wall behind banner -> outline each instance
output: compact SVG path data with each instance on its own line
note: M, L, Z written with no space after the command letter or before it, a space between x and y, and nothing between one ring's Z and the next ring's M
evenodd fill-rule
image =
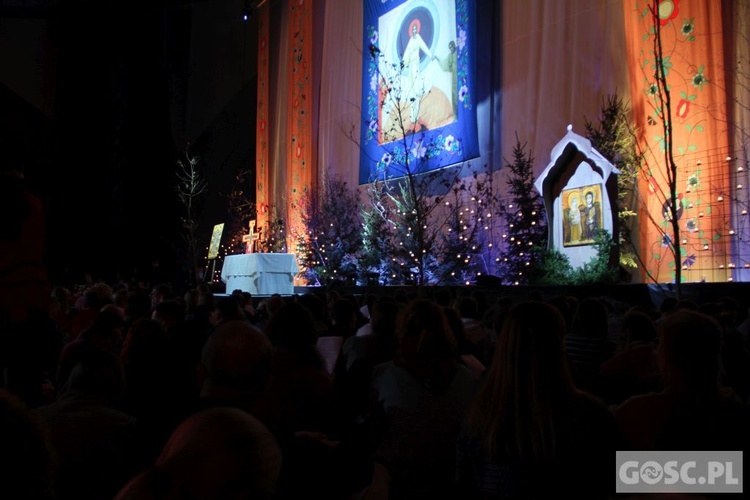
M500 176L505 158L509 156L517 137L525 142L536 160L535 169L540 173L549 159L550 151L572 123L574 131L583 132L586 119L595 120L605 96L616 93L628 100L629 90L625 60L623 11L621 3L602 0L499 2L476 0L477 23L475 100L479 156L471 161ZM318 186L329 173L339 176L351 186L359 183L361 107L364 3L347 0L328 0L315 6L321 20L313 26L320 63L312 68L313 80L318 87L318 113L313 125L317 149L312 161L317 169ZM277 75L287 70L281 58L278 68L271 68L270 89L278 95L270 97L269 122L269 183L278 197L284 193L283 158L273 152L277 139L285 133L273 125L285 116L284 98L278 94ZM288 43L272 23L270 44Z
M731 243L740 229L729 223L737 198L737 186L730 185L730 172L736 155L730 150L724 58L724 35L721 12L723 3L711 1L669 1L660 6L656 20L651 12L653 1L631 0L624 3L626 25L628 32L628 59L631 72L631 90L633 97L633 120L638 129L640 142L646 153L647 169L639 179L640 198L638 203L640 252L644 265L645 279L653 279L662 283L675 281L675 265L681 266L682 281L728 281L738 263L731 253ZM668 206L671 202L665 153L667 146L662 116L669 116L673 125L672 148L677 169L676 188L680 251L679 261L675 262L672 244L677 237L672 230ZM654 76L655 21L660 27L665 73L671 96L670 108L660 99Z

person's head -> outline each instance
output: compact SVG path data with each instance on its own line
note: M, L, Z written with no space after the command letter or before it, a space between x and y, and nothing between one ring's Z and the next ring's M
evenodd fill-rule
M119 500L150 498L183 498L188 497L198 500L205 500L221 498L273 499L282 463L282 454L273 436L264 424L250 414L238 409L227 407L218 407L195 413L182 422L173 432L156 461L155 466L142 472L125 485L115 498Z
M579 208L579 199L578 195L574 194L573 196L572 194L569 200L569 206L573 211L577 211Z
M90 326L82 331L80 335L80 339L98 348L114 352L119 352L123 338L123 330L124 321L123 316L119 312L108 310L102 310L96 316Z
M403 306L398 302L388 297L382 297L372 306L371 319L371 327L373 332L377 337L382 350L391 354L395 353L397 346L397 340L395 335L397 319Z
M282 296L278 294L272 294L268 299L268 309L269 315L273 316L281 309L285 302Z
M662 301L659 307L659 314L664 315L669 314L675 310L678 304L678 300L674 297L665 297Z
M232 291L231 296L235 298L240 305L240 307L244 307L245 303L245 297L241 289L236 289Z
M165 300L156 305L152 313L151 318L159 323L165 331L172 327L180 324L185 321L187 312L185 306L175 300Z
M666 387L684 389L713 389L718 387L720 367L719 356L721 337L721 327L713 318L693 310L679 309L667 316L659 322L659 344L657 350L657 360Z
M655 325L652 319L646 313L636 310L632 310L626 314L621 325L619 344L620 348L624 348L635 343L647 343L654 342L657 338L657 333Z
M216 308L218 313L219 321L244 320L247 318L241 305L236 296L232 295L231 296L223 297L217 301Z
M432 301L425 299L414 299L401 312L397 321L396 333L399 344L399 353L408 362L415 359L429 363L454 359L458 356L456 340L444 312L443 308Z
M60 396L70 394L77 394L97 398L109 405L118 406L124 396L125 384L125 374L123 365L119 357L115 353L89 346L84 346L75 353L76 361L60 392Z
M358 317L357 313L357 309L354 303L350 300L346 298L341 298L332 305L331 312L331 323L337 327L339 333L345 332L352 333L356 330L356 326Z
M593 204L594 198L593 192L589 191L588 190L585 194L586 203L589 207L590 206Z
M258 396L265 388L269 380L273 350L272 346L265 334L247 321L233 320L222 323L216 327L207 340L202 350L199 378L202 386L201 395L206 396L221 394L237 395L248 401Z
M318 335L312 315L302 304L290 302L285 304L274 314L266 325L265 332L276 350L291 355L298 363L319 368L323 367L323 361L317 348Z
M567 417L567 403L574 394L575 390L564 353L562 341L565 322L559 311L549 304L528 302L514 305L505 313L486 381L478 393L471 411L470 422L472 432L481 438L490 454L505 452L523 461L532 462L549 458L554 455L556 443L560 436L556 435L555 424Z
M157 321L145 318L141 318L132 324L125 335L120 356L123 362L126 366L133 365L148 367L153 367L162 365L166 363L168 359L168 338L163 328Z
M572 324L575 311L571 309L571 305L567 299L567 297L563 295L558 295L550 298L547 302L548 303L556 308L560 312L563 317L565 321L565 333L568 333Z
M156 306L159 303L172 297L172 287L167 283L160 283L152 288L150 298L151 296L151 303L152 307Z
M412 36L415 36L418 32L418 28L416 24L417 23L413 24L411 28L411 32Z
M326 305L325 300L315 293L307 293L300 296L298 300L298 303L308 309L312 315L314 320L322 322L326 320Z
M451 40L448 46L451 53L455 52L456 48L456 46L455 41Z
M72 306L72 295L67 288L60 286L54 286L51 291L50 314L54 316L58 314L66 314Z

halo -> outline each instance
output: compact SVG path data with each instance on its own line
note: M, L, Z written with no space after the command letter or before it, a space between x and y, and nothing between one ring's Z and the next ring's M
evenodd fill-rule
M579 200L579 203L581 198L580 196L580 192L578 191L572 191L568 196L568 206L571 207L573 206L571 202L573 198L575 198Z
M411 37L412 35L412 29L415 25L417 29L417 33L420 33L421 29L421 22L419 19L415 19L410 22L408 30L408 36Z

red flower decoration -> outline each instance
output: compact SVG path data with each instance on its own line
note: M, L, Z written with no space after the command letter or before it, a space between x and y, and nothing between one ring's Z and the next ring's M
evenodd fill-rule
M657 14L658 16L660 25L663 26L667 25L669 21L676 18L679 12L679 0L660 0L659 2Z
M690 101L685 99L681 99L678 104L676 110L676 115L680 118L685 118L688 114L690 107Z

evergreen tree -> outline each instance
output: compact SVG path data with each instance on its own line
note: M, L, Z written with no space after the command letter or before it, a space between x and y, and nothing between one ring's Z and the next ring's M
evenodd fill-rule
M472 176L463 178L455 184L445 200L446 226L442 233L436 250L437 264L434 273L438 284L465 284L475 281L477 276L490 271L484 256L488 241L490 209L493 199L490 177L480 175L477 170L473 169Z
M320 191L309 191L303 194L301 202L301 217L306 230L306 236L299 241L301 261L307 279L313 283L328 283L335 279L342 279L346 276L357 272L357 261L356 256L361 246L361 227L359 202L357 193L346 184L340 177L328 174Z
M636 221L635 216L637 181L644 155L638 153L635 135L629 122L630 108L618 95L609 95L602 103L598 124L587 120L585 124L586 135L594 147L620 171L617 180L618 193L616 202L617 208L618 226L616 240L619 251L620 265L627 268L635 268L640 260L636 249L632 242L631 232L633 225Z
M524 284L532 282L537 273L543 253L547 243L547 225L542 198L534 188L533 157L526 150L526 143L521 144L518 136L513 151L513 161L506 160L508 195L506 202L500 205L500 213L504 220L506 228L503 235L504 245L500 258L501 270L501 277L506 284Z
M390 218L390 206L385 194L386 185L377 180L368 186L369 209L362 211L362 245L359 258L360 271L365 274L375 273L384 278L384 282L392 282L396 277L396 272L400 273L394 259L388 258L392 252Z

